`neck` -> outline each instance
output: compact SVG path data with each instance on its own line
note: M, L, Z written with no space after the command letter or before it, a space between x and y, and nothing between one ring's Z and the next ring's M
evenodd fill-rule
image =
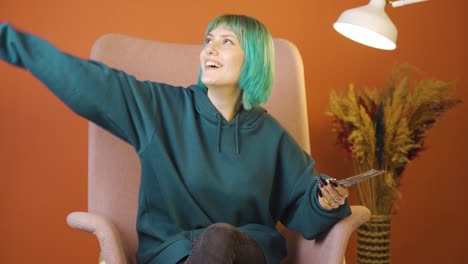
M209 98L213 104L221 114L227 121L231 121L235 116L240 109L241 105L241 98L242 90L236 87L237 88L230 89L208 88L208 92L207 94Z

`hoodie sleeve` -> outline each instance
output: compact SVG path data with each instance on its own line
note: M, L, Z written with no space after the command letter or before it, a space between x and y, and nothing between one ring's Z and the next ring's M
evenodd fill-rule
M84 60L62 52L44 40L30 34L14 30L10 24L0 24L0 58L5 61L16 66L27 69L44 84L73 111L83 117L103 127L112 133L131 144L139 151L150 137L154 129L147 125L152 123L144 120L151 119L151 110L154 106L155 89L148 89L158 84L147 82L141 82L126 73L108 67L98 62L90 60Z
M277 176L281 184L277 184L278 200L275 202L277 206L278 219L287 227L292 230L302 233L303 237L307 239L314 239L321 233L343 218L351 214L351 211L347 200L343 206L330 210L326 210L322 208L318 200L317 193L317 186L314 177L319 174L315 169L315 164L311 157L302 149L288 133L285 133L281 143L278 161Z

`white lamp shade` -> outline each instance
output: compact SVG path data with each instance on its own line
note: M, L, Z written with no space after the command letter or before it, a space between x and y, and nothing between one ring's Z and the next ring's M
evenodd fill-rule
M397 33L397 29L385 12L384 8L385 4L385 0L371 0L371 2L367 5L347 10L341 14L337 21L334 24L334 28L341 34L355 41L368 46L380 49L388 50L392 50L396 48Z

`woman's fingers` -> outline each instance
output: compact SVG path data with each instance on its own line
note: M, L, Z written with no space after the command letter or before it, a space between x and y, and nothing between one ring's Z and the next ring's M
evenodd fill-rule
M343 204L344 202L344 201L349 195L349 189L337 184L334 179L330 179L328 182L330 183L331 187L333 187L332 189L328 189L332 194L335 200L338 199L343 200Z
M323 186L322 188L322 192L327 199L331 204L336 203L339 205L341 205L345 203L345 198L346 200L347 195L344 195L335 188L331 186ZM344 193L344 190L341 191Z
M333 209L338 207L339 205L335 202L333 200L329 195L324 188L325 187L322 187L317 190L319 197L319 202L324 209L329 210Z
M318 191L319 195L319 201L324 209L328 210L339 207L345 203L346 199L349 195L348 189L335 183L333 179L329 180L325 180L320 177L320 182Z

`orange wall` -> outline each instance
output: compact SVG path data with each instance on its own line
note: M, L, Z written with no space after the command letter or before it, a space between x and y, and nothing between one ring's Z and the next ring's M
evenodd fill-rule
M398 49L394 51L380 51L356 44L335 33L331 25L343 10L356 6L366 4L368 0L326 1L294 0L284 1L259 0L219 1L197 0L178 1L60 0L0 0L0 21L9 21L17 27L44 37L61 49L86 58L94 40L103 33L114 32L173 42L200 43L205 26L211 18L222 13L243 13L255 16L267 25L274 36L289 39L297 45L303 56L309 107L312 151L320 170L340 178L348 175L348 168L335 145L329 122L324 113L328 103L328 94L331 89L344 89L349 82L374 86L384 84L393 64L406 62L418 66L430 75L444 80L457 82L456 95L468 102L467 56L466 1L460 0L434 1L395 9L387 8L388 13L399 29ZM74 115L36 80L25 71L0 63L0 180L0 263L63 263L96 263L99 245L92 236L73 230L66 225L65 218L70 211L87 209L87 138L86 121ZM468 256L467 212L463 209L468 201L465 191L468 184L465 167L468 145L464 137L467 126L466 104L452 111L431 131L427 142L430 149L408 167L403 179L403 197L392 223L392 258L394 263L462 263ZM355 262L355 237L352 237L347 256L349 264Z

